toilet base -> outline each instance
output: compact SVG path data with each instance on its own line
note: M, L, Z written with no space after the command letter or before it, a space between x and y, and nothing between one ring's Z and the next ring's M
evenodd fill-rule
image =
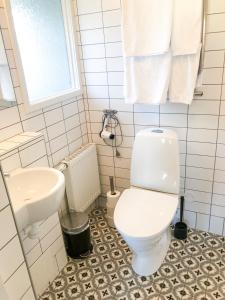
M151 249L145 252L133 253L132 262L132 267L135 272L139 275L144 276L148 276L152 274L158 270L162 263L167 253L170 244L171 238L171 232L169 227L162 235L160 240L155 244L152 245Z

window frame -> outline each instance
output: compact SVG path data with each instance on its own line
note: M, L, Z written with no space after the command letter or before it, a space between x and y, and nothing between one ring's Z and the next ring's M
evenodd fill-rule
M33 103L29 101L29 97L27 89L24 70L21 56L20 51L17 40L12 11L11 4L11 0L5 0L5 5L6 9L9 28L9 32L14 54L15 58L16 65L18 73L18 77L22 95L21 94L26 114L49 106L72 98L78 96L82 96L81 72L77 38L76 31L74 6L73 8L72 0L61 0L62 10L64 20L65 34L66 38L68 55L69 65L71 77L77 88L73 87L73 88L62 91L52 96L46 97L39 99Z

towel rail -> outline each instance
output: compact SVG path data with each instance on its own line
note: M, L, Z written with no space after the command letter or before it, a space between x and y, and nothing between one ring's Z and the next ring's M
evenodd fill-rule
M202 45L200 57L199 67L198 71L198 75L200 75L203 69L204 65L204 58L205 44L206 26L206 21L207 5L207 1L209 0L203 0L202 20L202 22L201 39ZM196 88L194 92L194 96L203 96L203 91L200 91Z

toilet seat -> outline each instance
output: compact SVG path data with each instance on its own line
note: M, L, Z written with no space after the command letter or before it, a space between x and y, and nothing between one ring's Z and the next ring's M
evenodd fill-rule
M145 238L153 237L158 235L168 227L172 220L176 212L178 204L178 195L172 194L168 194L154 191L135 188L131 188L125 190L118 201L114 213L114 221L117 228L121 233L134 238L147 239Z

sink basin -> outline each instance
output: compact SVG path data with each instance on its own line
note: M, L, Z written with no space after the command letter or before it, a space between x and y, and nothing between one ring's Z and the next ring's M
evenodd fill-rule
M47 218L56 212L59 208L62 199L63 199L65 188L65 182L64 175L59 171L55 169L46 167L37 167L33 168L19 169L12 171L6 179L6 182L14 210L19 230L25 229L28 225L33 225Z

